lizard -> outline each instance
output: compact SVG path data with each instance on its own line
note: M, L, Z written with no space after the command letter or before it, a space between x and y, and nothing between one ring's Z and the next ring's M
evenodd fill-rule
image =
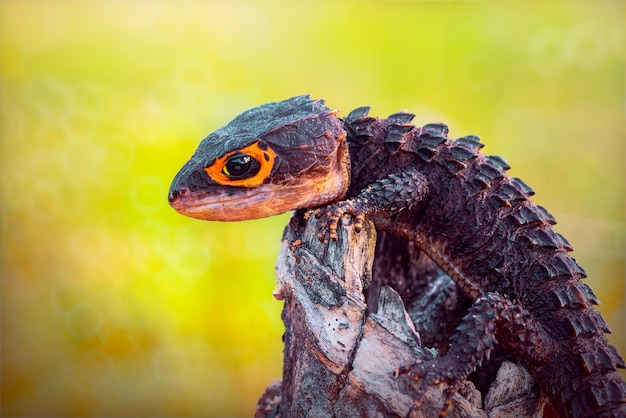
M366 216L380 230L413 243L455 281L472 303L451 337L447 354L433 360L419 361L396 370L396 376L407 375L423 382L408 415L418 411L425 386L447 382L449 395L442 417L460 383L489 356L496 341L510 356L528 368L562 417L626 417L626 386L616 369L625 368L624 360L604 336L611 331L595 307L599 302L590 287L582 282L587 274L569 254L573 249L566 239L552 228L556 219L544 208L532 202L533 189L505 172L510 168L504 158L482 154L483 143L474 134L450 140L446 124L436 122L419 127L411 124L414 115L403 110L383 119L369 116L370 107L358 107L342 119L322 101L303 95L249 109L203 139L173 180L167 197L172 208L184 215L204 220L233 221L261 218L297 209L311 209L325 222L319 238L336 238L339 219L346 214L353 216L353 226L358 232Z

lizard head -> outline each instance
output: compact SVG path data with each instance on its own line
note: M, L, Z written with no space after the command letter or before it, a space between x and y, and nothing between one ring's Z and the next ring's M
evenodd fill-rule
M181 169L173 180L168 197L171 206L181 214L204 220L231 221L261 218L300 208L314 207L339 200L345 194L349 184L349 161L346 134L336 113L325 106L323 100L312 100L306 94L279 102L265 104L242 113L226 125L204 138L191 158Z

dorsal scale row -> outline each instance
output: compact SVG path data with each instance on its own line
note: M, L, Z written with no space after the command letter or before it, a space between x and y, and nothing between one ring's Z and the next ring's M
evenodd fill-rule
M416 115L402 111L391 115L385 120L387 124L386 128L387 132L387 135L385 139L385 146L388 152L393 153L397 152L405 143L407 139L407 134L415 129L416 126L409 124Z

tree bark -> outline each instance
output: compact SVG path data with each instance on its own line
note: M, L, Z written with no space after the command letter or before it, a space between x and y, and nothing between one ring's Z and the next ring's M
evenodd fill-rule
M408 314L400 294L390 287L382 286L373 293L378 297L376 311L369 313L364 291L373 284L372 273L376 244L376 230L368 220L359 234L355 232L348 217L344 217L338 232L338 241L322 242L318 237L320 227L314 216L306 216L303 211L297 211L286 228L276 269L278 281L275 297L284 301L282 318L285 325L283 379L269 386L259 400L254 417L406 417L421 383L407 376L394 377L394 370L418 360L437 357L437 350L423 347L418 329L428 334L430 315ZM510 362L503 362L484 399L471 382L464 382L453 398L447 417L542 417L547 404L527 370ZM446 397L446 384L428 387L417 417L438 417ZM429 285L431 291L451 282L447 276L433 280ZM432 294L426 299L416 299L410 304L423 307L432 301ZM442 311L444 305L429 304L431 311ZM428 335L424 340L436 340L436 336Z

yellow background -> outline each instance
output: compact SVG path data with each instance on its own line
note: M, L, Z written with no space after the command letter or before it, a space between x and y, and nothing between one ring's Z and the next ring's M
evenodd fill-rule
M232 224L209 223L181 217L168 207L166 194L170 181L203 137L249 107L305 93L324 98L344 116L356 106L372 105L372 114L383 117L404 108L417 114L415 123L446 121L453 137L478 133L486 144L485 153L503 155L513 167L510 174L521 177L538 192L534 200L548 208L560 222L556 229L567 236L603 305L599 306L614 331L611 340L626 353L624 297L624 2L382 2L18 1L0 1L0 163L2 318L2 411L5 416L251 416L258 396L270 382L281 377L281 303L272 299L273 268L286 215L270 219Z

